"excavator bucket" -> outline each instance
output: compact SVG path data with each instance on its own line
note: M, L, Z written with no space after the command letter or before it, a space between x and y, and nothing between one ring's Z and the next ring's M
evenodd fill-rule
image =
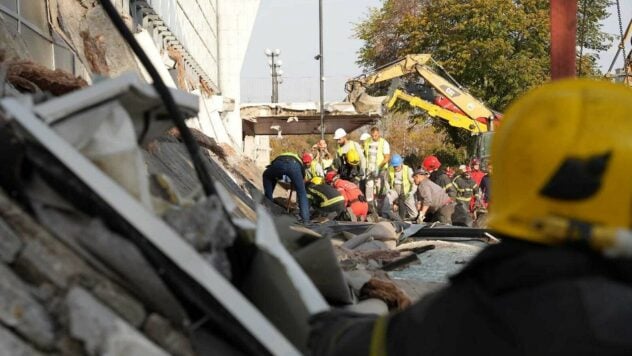
M383 114L383 104L387 96L372 96L366 93L366 89L358 83L354 84L349 92L345 101L351 102L354 107L356 112L363 114L373 114L373 113L381 115Z

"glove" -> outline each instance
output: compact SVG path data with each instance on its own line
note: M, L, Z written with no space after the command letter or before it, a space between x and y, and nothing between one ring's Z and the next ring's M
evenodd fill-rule
M424 222L425 216L426 215L418 214L416 221L417 224L422 224Z

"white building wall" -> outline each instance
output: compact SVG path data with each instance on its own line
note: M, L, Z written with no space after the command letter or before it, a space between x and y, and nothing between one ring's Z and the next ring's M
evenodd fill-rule
M218 47L218 17L217 0L145 0L161 18L184 47L199 64L206 74L219 86Z
M220 72L219 85L223 96L235 100L233 111L224 112L223 120L233 141L239 145L239 149L243 151L242 124L239 110L240 104L240 75L257 12L260 4L260 0L217 0L219 16L218 30L219 34L219 68Z

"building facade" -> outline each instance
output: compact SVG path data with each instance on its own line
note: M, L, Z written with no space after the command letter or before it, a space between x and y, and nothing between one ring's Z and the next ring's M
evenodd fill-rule
M199 129L219 142L232 145L238 152L243 152L242 124L239 113L240 97L240 73L260 0L112 0L127 24L133 29L145 50L154 54L154 64L159 66L165 80L180 89L200 95L200 112L198 117L188 121L189 125ZM143 70L115 30L96 0L0 0L0 30L9 41L1 41L0 47L7 57L27 58L52 69L60 69L83 77L90 82L100 76L113 77L130 70L143 75Z

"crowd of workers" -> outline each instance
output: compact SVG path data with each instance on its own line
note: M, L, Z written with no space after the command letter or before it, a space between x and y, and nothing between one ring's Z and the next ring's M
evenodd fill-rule
M371 215L374 221L380 217L392 220L398 220L471 226L475 223L477 213L485 211L489 197L491 174L490 164L484 172L475 158L467 165L462 165L456 170L444 169L436 156L426 156L419 167L413 168L407 165L399 154L391 153L389 142L381 136L379 128L373 126L368 133L363 133L360 138L361 143L349 139L345 130L341 128L336 130L333 138L338 142L334 156L330 154L325 140L321 140L308 151L299 154L291 152L284 153L275 158L263 174L265 194L268 199L272 199L272 193L277 181L281 180L289 184L296 193L302 221L308 222L312 219L322 217L341 220L364 221Z

